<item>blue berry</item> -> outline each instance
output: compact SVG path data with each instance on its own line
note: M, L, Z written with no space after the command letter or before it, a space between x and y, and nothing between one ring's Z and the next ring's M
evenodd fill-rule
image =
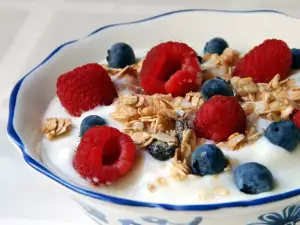
M217 146L209 144L205 144L198 147L192 154L192 162L191 164L192 170L194 174L202 176L210 174L217 174L222 172L227 165L227 160L223 153Z
M218 77L213 79L205 81L201 89L202 97L203 95L204 100L207 100L216 95L230 96L234 96L234 93L231 85L230 82L228 82Z
M265 137L272 143L285 149L290 152L294 150L298 144L300 136L299 130L298 129L295 123L289 120L282 120L280 121L271 123L267 128L264 133Z
M219 37L216 37L207 42L204 48L204 53L218 53L216 54L221 55L226 48L228 47L228 43L223 39Z
M85 117L82 121L80 127L80 135L79 135L80 137L83 136L86 131L90 128L94 126L101 126L106 124L105 120L101 117L96 115L92 115Z
M148 146L148 151L152 157L156 159L161 161L165 161L173 157L175 153L176 147L172 146L170 146L165 142L160 141L156 141L152 143Z
M271 172L265 166L258 163L252 162L248 163L247 163L237 166L233 171L234 181L237 187L240 191L245 193L248 194L258 194L260 193L269 191L273 189L274 185L273 176Z
M297 49L293 48L292 50L291 48L292 57L292 61L291 68L294 69L300 69L300 49Z
M135 63L136 62L135 55L133 50L128 44L124 43L115 43L108 51L108 55L106 59L107 59L109 67L114 68L123 68L129 65L131 65Z

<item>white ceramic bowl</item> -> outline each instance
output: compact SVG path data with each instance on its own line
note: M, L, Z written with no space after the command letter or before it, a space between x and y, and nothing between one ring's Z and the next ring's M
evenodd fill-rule
M100 28L84 38L66 43L57 48L42 62L20 80L13 89L10 100L8 128L9 137L22 152L25 162L38 171L69 189L80 206L91 216L101 224L128 225L152 224L163 225L215 225L220 224L225 225L256 224L291 225L300 222L300 188L281 194L253 200L215 204L189 205L172 205L156 203L150 203L118 198L101 194L86 187L79 186L62 175L51 171L41 159L36 147L43 137L40 131L43 115L51 99L55 96L56 80L59 75L77 66L92 62L99 62L105 58L108 47L116 42L123 41L128 43L135 49L145 49L164 41L174 40L186 42L196 49L202 49L206 41L215 36L222 36L236 49L245 51L268 38L276 38L284 40L292 47L299 46L300 34L299 30L300 20L272 11L231 12L227 11L193 10L181 10L183 11L171 12L136 22L111 25Z

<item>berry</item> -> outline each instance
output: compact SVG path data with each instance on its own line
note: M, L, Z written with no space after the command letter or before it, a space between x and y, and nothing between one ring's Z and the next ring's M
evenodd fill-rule
M207 100L216 95L230 96L234 96L233 90L230 83L224 80L219 77L213 79L205 81L201 89L201 92L204 99Z
M252 77L253 81L257 83L267 83L272 80L275 75L279 74L281 79L285 79L288 75L289 70L292 60L292 55L290 50L286 43L280 40L273 39L269 39L254 48L249 52L240 60L237 63L232 76L238 76L243 78L248 77Z
M273 176L271 172L263 165L253 162L249 162L251 163L246 163L238 166L233 170L233 174L235 183L239 190L247 194L258 194L264 192L266 192L272 190L274 185Z
M172 96L185 96L185 94L193 90L197 90L198 87L199 89L199 85L195 83L192 82L195 78L193 74L186 70L179 70L171 76L167 82L165 84L165 89L167 92L172 94Z
M90 128L94 126L101 126L106 124L105 120L101 117L96 115L90 115L86 117L82 120L80 127L80 137L83 136L86 131Z
M202 176L212 174L217 174L222 172L227 165L227 160L223 153L217 146L209 144L205 144L200 146L192 153L192 162L191 164L192 170L194 174Z
M175 122L175 128L176 136L180 144L182 142L183 136L183 132L188 129L191 129L192 127L190 123L186 119L182 118L178 118Z
M117 93L113 83L112 83L111 79L103 67L98 64L94 63L90 63L76 68L73 70L59 76L56 83L57 89L57 95L63 107L73 116L80 116L82 112L87 111L94 108L99 105L110 105L117 96Z
M300 128L300 111L299 111L295 112L295 113L292 117L292 121L295 123L299 130Z
M82 138L75 154L73 161L73 166L80 175L95 185L98 185L102 183L115 181L128 173L134 164L136 157L136 147L131 138L127 135L114 128L106 126L95 126L86 131L86 132Z
M294 69L300 69L300 49L296 49L294 48L292 49L291 50L292 55L292 59L291 68Z
M202 137L213 140L217 142L225 140L233 133L244 133L246 126L246 115L244 111L240 105L234 97L230 97L218 95L211 98L202 105L197 112L194 121L194 128L196 133L198 137Z
M107 51L108 53L107 59L109 67L114 68L123 68L129 65L131 65L135 63L136 62L135 55L133 50L128 44L124 43L116 43Z
M290 152L294 150L298 144L300 136L299 130L294 122L293 122L289 120L283 120L276 122L272 122L267 128L264 133L265 137L272 143L285 149Z
M147 54L143 62L140 74L140 83L147 94L153 94L157 93L164 94L170 93L174 96L184 96L187 92L198 90L202 82L202 78L200 74L201 70L196 52L186 44L177 42L165 42L167 43L162 43L152 48Z
M153 158L161 161L165 161L173 157L175 153L176 147L172 146L170 146L165 142L160 141L156 141L152 143L148 146L148 151Z
M219 55L221 55L226 48L228 47L228 43L222 38L218 37L216 37L207 42L204 48L204 53L211 53L211 54L215 53Z

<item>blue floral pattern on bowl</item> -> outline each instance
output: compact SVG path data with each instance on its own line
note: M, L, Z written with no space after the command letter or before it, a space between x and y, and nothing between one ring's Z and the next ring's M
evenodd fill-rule
M262 222L260 222L247 224L250 225L294 225L298 224L299 221L300 223L300 204L295 204L286 207L283 209L282 214L276 213L277 212L272 212L264 214L257 218Z
M196 217L191 221L184 223L175 223L171 222L166 219L164 219L148 216L150 217L141 217L139 221L127 218L118 219L118 224L121 225L144 225L145 223L151 225L149 224L158 225L200 225L202 221L202 217ZM85 212L87 214L97 223L101 225L110 224L106 215L98 210L78 200L75 200L81 207Z
M261 222L249 223L246 225L297 225L300 220L300 204L295 204L286 207L283 209L282 214L274 212L267 213L260 216L258 218ZM185 223L174 223L169 221L165 219L150 217L142 217L141 219L143 222L133 220L128 218L124 219L118 219L120 225L140 225L144 224L169 225L197 225L202 224L202 217L197 217L192 221ZM82 202L77 201L89 216L93 219L99 224L109 224L109 222L106 215L91 207Z

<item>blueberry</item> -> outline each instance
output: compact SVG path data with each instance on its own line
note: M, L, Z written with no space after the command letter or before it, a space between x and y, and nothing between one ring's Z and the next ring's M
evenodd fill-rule
M152 157L156 159L161 161L165 161L173 157L175 153L176 147L172 146L170 146L165 142L160 141L156 141L152 143L148 146L148 151Z
M293 151L296 147L299 141L300 135L299 131L295 123L289 120L282 120L280 121L271 123L267 128L264 133L265 137L272 143L285 149L290 152Z
M231 85L230 82L228 82L218 77L213 79L205 81L201 89L201 92L204 99L207 100L216 95L230 96L234 96L234 93Z
M258 163L252 162L248 163L247 163L237 166L233 171L234 181L239 190L247 194L258 194L260 193L269 191L273 189L274 185L273 176L271 172L265 166Z
M205 144L200 146L192 153L192 163L191 167L194 174L202 176L210 174L217 174L222 172L227 165L227 160L223 153L217 146L209 144Z
M128 44L124 43L116 43L107 51L108 55L106 58L108 62L110 68L123 68L129 65L131 65L135 63L136 62L135 55L133 50Z
M105 120L99 116L95 115L91 115L86 117L82 120L80 127L80 135L79 135L80 137L83 136L86 131L90 128L94 126L98 126L97 125L101 126L106 124Z
M180 144L182 142L183 134L184 130L191 129L192 127L190 123L186 119L182 118L178 118L175 122L175 128L176 136Z
M291 48L292 57L292 61L291 68L294 69L300 69L300 49L297 49L293 48L292 50Z
M207 42L204 48L204 53L218 53L216 54L221 55L226 48L228 47L228 43L222 38L218 37L216 37Z

